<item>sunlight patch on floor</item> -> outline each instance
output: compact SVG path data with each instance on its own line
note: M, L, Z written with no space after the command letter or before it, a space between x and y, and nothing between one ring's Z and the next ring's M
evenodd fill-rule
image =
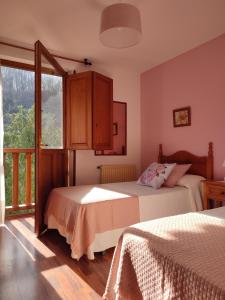
M33 255L27 248L17 237L7 226L5 226L6 228L10 233L16 240L21 246L29 256L32 260L33 261L35 261L35 259Z
M33 227L34 227L34 217L26 217L24 220L30 225Z
M58 295L63 299L82 299L82 294L85 300L101 299L101 298L88 284L73 271L66 265L62 265L62 266L55 267L41 272L42 275L48 282L57 292ZM69 290L70 294L67 294Z
M53 257L55 256L55 254L39 240L37 238L35 234L31 231L18 219L16 220L11 220L10 222L23 236L36 250L46 258Z

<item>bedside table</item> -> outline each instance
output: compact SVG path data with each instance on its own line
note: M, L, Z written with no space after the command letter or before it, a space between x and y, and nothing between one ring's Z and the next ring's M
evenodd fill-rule
M224 202L225 200L225 182L223 181L209 181L205 180L204 182L203 180L203 208L205 209L209 209L209 200L215 200L216 202L216 207L219 207L223 200Z

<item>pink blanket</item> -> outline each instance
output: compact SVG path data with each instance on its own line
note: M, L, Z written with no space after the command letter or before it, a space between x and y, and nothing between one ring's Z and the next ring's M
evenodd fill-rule
M225 299L225 221L198 213L190 213L188 214L160 219L138 224L127 229L121 237L115 252L111 268L105 293L103 298L110 300L114 299L127 300L151 299L155 300L168 299L200 300Z
M50 228L55 228L59 230L60 234L66 237L68 243L71 244L72 257L78 259L83 255L88 253L88 249L95 238L95 234L116 229L123 228L136 223L140 222L139 209L139 202L137 197L132 195L124 194L115 191L111 191L102 185L95 186L79 186L75 187L54 189L51 193L48 200L45 217L45 223Z

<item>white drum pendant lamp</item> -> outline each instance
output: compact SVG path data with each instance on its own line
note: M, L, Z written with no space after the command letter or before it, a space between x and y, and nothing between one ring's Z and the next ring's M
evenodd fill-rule
M140 42L141 38L141 19L139 10L134 6L130 4L126 3L118 3L107 7L103 10L101 18L100 39L103 45L113 48L125 48L133 46Z

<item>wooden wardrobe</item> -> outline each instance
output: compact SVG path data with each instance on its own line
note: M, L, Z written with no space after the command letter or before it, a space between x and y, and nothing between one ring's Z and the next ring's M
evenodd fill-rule
M67 148L71 149L80 150L90 149L99 150L103 150L112 149L113 143L113 80L96 72L90 71L68 76L66 86L67 97L66 95L67 103Z

